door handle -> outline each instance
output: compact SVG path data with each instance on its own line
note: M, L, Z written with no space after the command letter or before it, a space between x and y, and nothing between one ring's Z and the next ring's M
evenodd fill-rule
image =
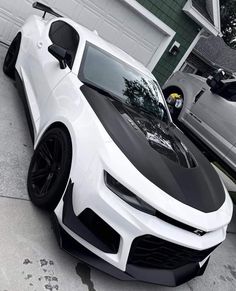
M205 91L205 89L202 89L195 97L194 103L196 103Z

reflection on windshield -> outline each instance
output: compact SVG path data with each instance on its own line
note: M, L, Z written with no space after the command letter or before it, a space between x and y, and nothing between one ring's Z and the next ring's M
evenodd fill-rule
M150 80L146 81L142 76L139 81L138 79L135 80L129 80L125 78L124 77L125 88L123 91L123 96L127 96L126 100L125 98L125 103L139 108L142 108L158 117L159 119L163 120L166 118L165 113L166 115L164 104L159 101L159 97L160 93L159 94L158 88L155 81L150 79Z
M84 55L79 75L81 81L103 90L120 99L125 104L136 108L139 110L143 110L155 116L162 121L167 122L169 118L165 104L156 80L152 79L130 66L98 48L93 45L87 45Z

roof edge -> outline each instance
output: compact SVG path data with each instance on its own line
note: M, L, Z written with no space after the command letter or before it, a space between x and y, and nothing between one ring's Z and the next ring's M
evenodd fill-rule
M235 73L235 71L229 68L224 67L226 66L221 65L218 63L211 61L213 60L208 59L196 49L193 49L192 53L196 55L198 57L203 61L209 65L213 67L220 68L224 69L226 72L233 74Z
M214 25L209 22L193 5L192 2L192 0L188 0L183 8L183 11L192 19L196 22L202 27L204 27L207 31L216 36L222 36L222 34L220 28L220 11L219 0L213 1L215 0L212 0L213 4L214 21Z

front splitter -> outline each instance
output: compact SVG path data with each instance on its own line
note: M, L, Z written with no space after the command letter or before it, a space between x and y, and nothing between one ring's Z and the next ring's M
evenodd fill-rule
M55 214L53 214L52 219L55 233L60 247L74 257L87 264L112 276L118 279L126 281L139 281L151 283L168 286L177 286L182 284L190 280L195 277L203 274L207 266L209 259L209 257L201 268L198 263L191 263L173 270L157 269L140 267L135 265L127 264L126 271L124 272L110 264L93 253L86 248L71 237L60 225Z

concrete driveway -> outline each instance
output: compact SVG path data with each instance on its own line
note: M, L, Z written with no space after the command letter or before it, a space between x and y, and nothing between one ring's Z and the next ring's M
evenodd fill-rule
M13 82L0 71L0 189L0 291L48 290L53 291L60 290L65 291L69 290L108 291L129 291L133 290L137 291L146 290L151 291L172 290L174 289L136 282L122 282L96 270L80 264L76 260L59 249L52 228L48 214L34 207L29 200L26 187L26 179L28 167L32 153L32 145L22 105ZM212 256L208 267L204 275L193 280L179 287L174 290L193 291L216 290L236 290L236 215L232 221L226 241L218 248ZM0 49L0 67L2 67L3 59L7 50L3 45Z

